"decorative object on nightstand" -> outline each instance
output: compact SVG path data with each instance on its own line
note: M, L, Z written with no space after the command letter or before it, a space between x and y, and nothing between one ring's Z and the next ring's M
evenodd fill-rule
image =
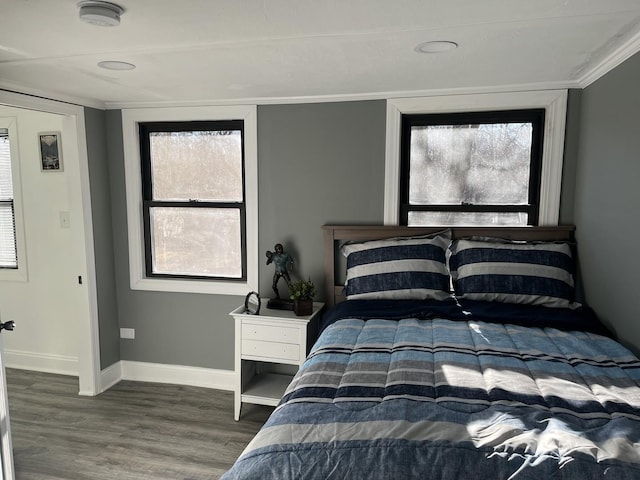
M245 299L244 305L245 309L245 313L254 315L258 315L260 311L261 305L261 300L257 292L251 291L253 292L248 293Z
M299 280L290 283L289 288L290 298L294 303L294 311L297 316L310 315L313 310L313 298L316 293L316 288L313 282L310 280Z
M316 302L310 315L304 316L296 316L293 311L289 311L266 308L262 309L259 314L247 314L243 304L230 313L235 322L235 372L234 419L239 420L242 402L249 403L276 406L279 402L293 376L290 365L298 367L303 363L316 336L318 315L325 304Z
M285 252L282 244L278 243L274 246L274 252L268 251L266 252L267 260L266 265L273 263L275 267L275 271L273 277L272 288L276 296L268 301L268 308L287 310L293 310L293 302L287 299L281 299L277 285L280 279L283 277L288 287L291 283L290 272L292 272L294 263L293 259L289 254Z

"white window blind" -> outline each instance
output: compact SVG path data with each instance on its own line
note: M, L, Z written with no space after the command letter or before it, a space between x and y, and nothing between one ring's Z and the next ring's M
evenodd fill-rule
M9 143L8 130L0 127L0 268L17 268L17 259L14 208L14 197L11 166L11 155Z

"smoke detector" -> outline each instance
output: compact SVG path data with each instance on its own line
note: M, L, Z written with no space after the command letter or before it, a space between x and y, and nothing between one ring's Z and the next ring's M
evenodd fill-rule
M79 17L82 21L99 26L118 26L120 23L120 16L124 13L124 9L118 5L113 3L102 1L85 0L78 3L79 11Z

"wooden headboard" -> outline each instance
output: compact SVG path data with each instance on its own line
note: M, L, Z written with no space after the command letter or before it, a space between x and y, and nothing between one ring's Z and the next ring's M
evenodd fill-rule
M422 235L433 233L449 228L451 228L453 239L472 236L488 236L514 240L547 241L573 241L575 226L554 226L536 227L532 226L516 227L418 227L396 226L342 226L326 225L322 227L324 238L323 246L324 252L324 272L326 297L325 302L328 307L344 300L342 281L337 266L337 258L340 245L347 241L363 241L396 237Z

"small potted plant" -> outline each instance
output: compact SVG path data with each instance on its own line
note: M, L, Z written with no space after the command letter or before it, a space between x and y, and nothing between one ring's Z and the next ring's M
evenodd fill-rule
M310 280L299 280L292 282L289 286L290 299L294 301L294 311L297 316L310 315L313 311L313 298L316 293L316 289L314 283Z

